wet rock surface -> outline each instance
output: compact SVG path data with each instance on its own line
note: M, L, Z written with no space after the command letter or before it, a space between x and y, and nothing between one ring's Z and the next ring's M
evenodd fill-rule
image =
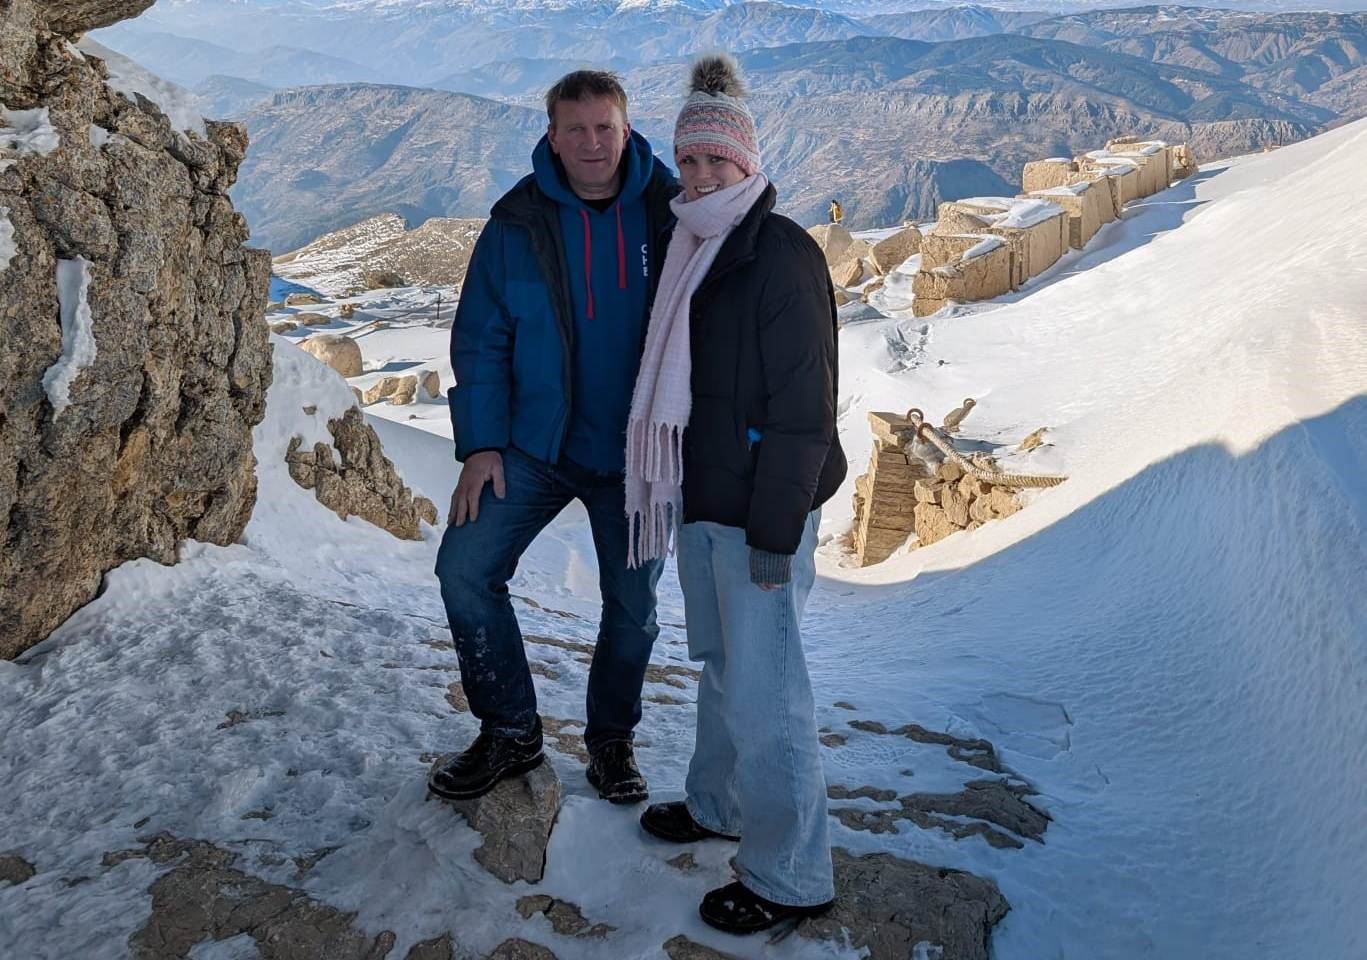
M35 875L36 871L34 865L18 854L10 853L0 855L0 884L7 883L17 886L24 883Z
M806 938L830 940L868 951L869 960L908 960L918 943L940 948L944 960L988 960L988 940L993 926L1005 916L1010 907L992 882L965 872L929 866L882 853L856 856L841 848L834 849L836 904L827 914L800 922L796 932Z
M856 807L833 807L831 812L846 828L877 833L896 833L898 820L908 821L923 829L940 829L959 839L980 835L993 847L1019 849L1025 846L1019 837L1041 842L1050 818L1024 799L1034 792L1026 785L999 780L976 780L957 793L914 793L898 797L895 791L864 787L853 790L835 786L828 788L828 796L834 800L867 799L898 803L898 807L873 811Z
M735 956L719 951L707 946L696 942L680 934L663 944L663 949L670 960L738 960Z
M263 960L311 960L326 957L330 960L380 960L388 955L396 939L388 930L370 938L352 926L354 916L319 903L300 890L264 881L235 868L237 855L204 841L179 839L163 834L145 839L143 848L106 854L104 866L114 866L128 859L144 858L171 868L151 885L152 907L146 923L129 937L129 956L137 960L181 960L198 944L225 940L245 934L252 938Z
M503 942L490 954L487 960L558 960L555 954L546 947L522 939L514 938Z
M538 914L543 915L550 923L555 933L565 936L594 939L601 939L618 928L605 923L590 923L583 915L581 908L575 904L545 895L534 895L521 898L516 903L517 912L526 920Z

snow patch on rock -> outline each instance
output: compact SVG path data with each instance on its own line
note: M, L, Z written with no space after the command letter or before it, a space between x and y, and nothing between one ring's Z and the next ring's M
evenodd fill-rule
M14 227L9 218L9 207L0 206L0 271L5 270L17 252L17 247L14 241Z
M171 122L172 128L178 131L191 131L201 136L206 136L205 122L199 111L197 98L186 89L152 74L133 60L85 36L78 42L78 50L97 57L104 61L108 75L107 86L112 90L130 99L139 94L157 105Z
M0 106L0 165L0 171L7 169L25 155L48 155L60 145L60 135L50 122L49 108L45 107L16 111Z
M58 416L71 404L70 387L79 374L95 360L97 349L93 331L93 317L88 300L89 271L90 261L78 256L73 260L58 260L56 271L63 347L61 357L44 373L43 387L54 408L54 415Z

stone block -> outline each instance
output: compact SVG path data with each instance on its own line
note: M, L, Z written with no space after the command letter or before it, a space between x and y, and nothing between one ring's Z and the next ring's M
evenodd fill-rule
M940 491L944 485L941 481L925 479L915 481L913 487L913 497L918 502L935 504L939 502Z
M882 275L890 273L912 256L919 253L922 238L919 229L911 225L872 245L869 258L875 270Z
M943 306L946 301L973 302L999 296L1011 290L1013 259L1011 251L999 237L987 237L999 244L970 259L962 259L953 263L919 271L913 279L913 314L918 317L928 316ZM926 237L926 245L930 243L937 238ZM923 259L927 249L923 245Z
M937 466L937 475L939 479L947 483L953 483L962 478L965 474L964 470L956 463L946 460Z
M901 444L914 434L914 426L901 414L882 411L872 411L866 416L876 438L880 443L900 448Z
M863 261L857 258L850 258L840 262L831 268L831 280L837 287L848 287L858 284L864 275L865 269Z
M947 485L940 490L940 505L948 521L958 527L966 526L970 520L968 499L953 485Z
M1069 184L1071 175L1078 171L1077 164L1066 158L1054 158L1025 164L1022 177L1022 188L1024 193L1031 193L1035 191Z
M1020 511L1022 505L1014 493L1006 488L994 487L984 499L990 508L994 518L1004 518L1012 515Z
M918 545L924 547L939 541L958 531L958 527L951 522L942 508L933 504L922 503L917 505L914 516L914 531L917 535Z

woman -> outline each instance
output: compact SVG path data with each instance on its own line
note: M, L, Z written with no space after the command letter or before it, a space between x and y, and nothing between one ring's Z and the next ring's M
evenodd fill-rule
M699 909L705 922L729 932L748 933L827 909L834 898L825 791L812 696L797 626L812 584L819 509L844 479L846 464L836 436L836 330L834 297L823 255L802 227L772 212L776 193L763 175L754 126L731 58L711 55L693 65L692 90L675 125L675 156L685 191L671 203L678 220L663 267L628 425L627 510L633 524L633 563L666 553L677 529L678 570L686 605L690 656L704 664L699 690L696 741L683 801L653 805L641 816L643 829L665 840L686 843L712 837L739 839L738 880L706 895Z

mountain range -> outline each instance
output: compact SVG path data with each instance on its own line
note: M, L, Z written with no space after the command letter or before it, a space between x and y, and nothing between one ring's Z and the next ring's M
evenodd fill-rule
M413 226L428 216L481 217L494 197L521 174L545 120L539 102L550 81L587 63L619 71L632 95L632 122L658 145L666 144L692 52L716 47L736 51L746 74L770 172L783 186L782 209L806 223L821 218L834 191L857 223L884 223L932 214L939 200L973 194L1014 192L1024 161L1073 152L1126 132L1191 142L1199 157L1210 158L1301 138L1314 131L1367 113L1367 14L1253 13L1169 5L1055 15L1034 2L1010 9L955 5L908 11L905 4L655 2L473 3L462 0L313 0L174 0L97 37L195 91L209 113L245 118L254 143L234 194L260 242L280 251L369 216L397 211Z

